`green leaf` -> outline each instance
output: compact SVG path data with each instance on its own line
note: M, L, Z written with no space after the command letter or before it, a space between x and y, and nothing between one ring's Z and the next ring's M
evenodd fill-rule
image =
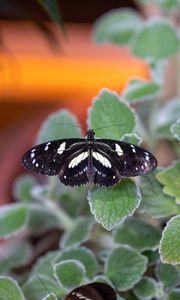
M180 0L159 0L161 7L165 9L179 9L180 7Z
M1 246L3 252L3 256L0 260L0 273L4 273L11 269L11 268L23 266L28 263L31 257L32 253L32 248L30 244L26 241L17 241L8 245L10 244L5 245L7 244Z
M158 280L162 282L165 290L168 291L177 286L180 284L180 273L177 267L175 266L170 265L159 262L156 267L155 272L156 276L158 279Z
M128 85L124 90L122 93L122 95L127 102L131 103L135 103L143 101L152 100L153 100L155 95L157 95L160 91L160 85L154 82L149 82L142 80L131 80Z
M61 17L58 5L58 1L56 0L38 0L38 1L40 4L44 9L52 20L58 24L59 24L62 28L64 24L63 23L62 17Z
M176 202L180 204L180 160L175 162L174 162L172 166L169 167L164 169L157 174L156 177L160 183L164 185L163 192L168 195L176 198Z
M108 89L103 89L100 93L95 99L92 106L89 111L89 118L88 120L89 128L93 128L95 130L99 128L108 126L108 130L106 128L96 131L96 135L101 138L119 139L126 133L130 133L134 130L135 124L135 115L133 111L122 100L120 101L118 94L114 92L110 92Z
M127 134L123 135L123 138L122 136L121 141L126 142L131 144L140 145L142 142L142 138L137 135L136 133L131 133L133 134Z
M160 257L158 251L147 250L143 252L143 256L144 254L148 259L148 266L152 266L156 264L156 263L159 259Z
M59 299L58 299L56 295L53 293L49 293L51 294L47 294L45 297L44 296L42 300L61 300Z
M1 276L0 277L0 299L3 300L25 300L24 296L20 288L15 280L9 277Z
M140 188L142 196L142 199L139 210L140 212L145 213L155 218L162 218L166 217L171 216L179 211L180 213L180 207L174 202L173 198L163 193L161 184L157 181L155 175L158 174L159 170L158 168L157 170L148 175L141 177L141 183Z
M176 98L169 101L162 107L160 109L157 113L156 121L154 123L154 132L157 137L160 138L172 139L173 138L170 130L173 123L174 124L176 122L179 117L180 113L180 103L179 99Z
M59 228L59 222L57 218L52 212L48 210L48 208L41 206L43 205L36 204L32 204L27 208L29 208L29 212L30 218L29 217L28 227L30 231L33 235L39 235L53 228Z
M57 139L72 138L81 137L81 132L80 128L74 126L79 126L79 125L74 115L65 110L61 110L56 112L49 115L42 125L38 134L37 143L42 143L51 140ZM68 125L63 125L63 124L67 124Z
M107 284L113 287L112 283L111 282L106 276L102 275L98 275L93 278L93 282L98 282Z
M167 224L163 232L162 238L160 242L160 246L159 250L161 258L161 261L164 263L171 264L173 265L180 264L180 215L179 215L172 218L171 219Z
M46 253L47 254L39 258L38 259L33 267L32 273L35 275L39 274L44 275L47 277L48 277L52 278L53 276L54 271L53 270L53 263L54 259L58 256L59 252L59 250L55 251L51 251Z
M180 298L180 288L176 288L178 289L173 289L175 290L171 291L167 298L167 300L179 300Z
M75 222L73 224L73 228L72 228L63 235L63 237L61 237L60 244L63 248L71 246L79 245L80 244L87 241L88 240L90 235L90 231L92 227L92 219L86 217L82 217L75 220Z
M114 241L117 243L130 245L140 251L150 250L154 250L158 247L161 236L161 232L158 228L151 225L141 220L135 219L130 219L126 221L115 231Z
M137 56L142 58L153 59L161 60L169 58L173 56L178 52L179 46L179 42L177 33L173 27L165 19L158 17L154 17L144 23L144 25L134 38L132 45L132 50L133 54Z
M9 204L3 206L0 211L0 238L8 238L21 232L26 229L28 218L28 211L26 207L19 204Z
M62 296L64 293L62 289L59 286L53 278L50 278L43 275L32 275L28 280L23 286L23 291L26 298L26 300L37 300L41 299L47 295L47 292L55 293L57 296L58 297Z
M141 195L138 188L135 184L131 179L124 179L118 184L112 188L107 189L101 188L96 189L89 193L88 198L90 206L90 210L95 217L96 221L102 225L106 230L112 230L116 226L124 221L127 217L132 215L137 207L139 206L141 199Z
M13 187L13 194L16 199L19 200L26 202L27 201L31 201L32 199L31 191L34 186L35 186L36 182L33 176L27 175L21 175L23 176L19 176L15 181Z
M134 287L133 291L138 298L138 299L145 300L149 300L155 297L156 295L156 281L153 279L149 277L144 276L136 286Z
M95 22L94 31L94 38L97 43L113 43L118 45L119 44L126 44L129 42L133 35L141 25L141 17L135 10L129 9L125 8L127 9L115 9L103 15Z
M55 264L54 269L54 275L61 286L67 289L72 289L76 287L81 285L84 279L85 275L85 269L83 264L78 261L73 259L69 259L61 262L57 264Z
M172 124L170 130L174 137L175 138L179 141L180 141L180 119L179 119L175 122L177 123Z
M91 278L91 280L97 271L97 263L94 254L88 249L84 247L79 247L81 248L72 247L74 248L69 248L59 253L59 255L55 258L53 263L55 264L60 262L63 261L71 259L77 260L84 265L86 272L87 277Z
M127 246L122 246L118 247L113 250L108 258L106 265L105 272L107 277L111 280L113 284L118 290L125 291L133 287L141 278L146 269L147 262L147 258L139 253L139 252L131 247Z

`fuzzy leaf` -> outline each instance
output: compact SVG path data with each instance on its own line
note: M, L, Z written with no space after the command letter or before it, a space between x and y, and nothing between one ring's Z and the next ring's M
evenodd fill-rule
M42 300L60 300L60 298L58 299L56 295L53 293L49 293L51 294L47 294L45 297L44 296Z
M117 289L123 291L125 291L131 288L138 282L145 271L146 269L147 262L147 258L139 253L139 252L131 247L127 246L121 246L114 249L109 256L106 265L105 271L106 275Z
M1 276L0 277L0 299L3 300L25 300L24 296L20 288L15 280L9 277Z
M69 289L72 289L82 284L83 280L85 276L85 269L83 263L82 265L79 261L72 259L68 259L70 260L66 260L54 265L54 273L55 277L62 287Z
M142 278L138 284L134 287L133 291L138 298L138 299L145 300L149 300L155 297L156 295L156 281L154 279L145 276L145 277Z
M127 101L130 103L136 103L141 101L152 100L153 100L155 95L157 95L160 91L160 85L154 82L149 82L141 80L131 80L128 85L122 93L122 95L126 101Z
M155 17L150 19L150 21L145 22L141 29L134 38L132 45L133 54L139 57L144 58L161 60L169 58L173 56L178 52L179 44L178 36L174 28L165 20L159 17Z
M78 218L73 224L73 228L72 228L63 235L63 237L61 237L60 244L63 248L71 246L79 245L80 244L87 241L88 240L90 235L90 231L92 227L92 221L90 218L84 217L80 217L82 218Z
M180 288L176 288L178 289L173 289L175 290L171 291L167 298L167 300L179 300L180 298Z
M7 238L11 236L15 235L21 232L26 229L28 218L28 211L26 207L19 204L8 204L10 205L5 205L1 208L0 213L0 238Z
M72 247L74 248L69 248L59 253L59 255L55 258L53 263L55 264L66 260L73 259L78 261L82 264L84 265L86 272L87 277L92 278L94 278L93 277L97 271L97 263L94 254L88 249L84 247L78 248Z
M59 222L56 216L50 211L45 207L42 207L42 205L37 204L33 204L29 206L29 212L30 216L28 226L29 229L33 235L38 235L43 233L53 228L59 228Z
M163 192L166 194L176 198L176 202L179 203L180 203L180 160L175 162L174 162L172 166L169 167L164 169L157 174L156 177L161 184L164 185Z
M23 286L23 291L26 298L26 300L38 300L44 298L47 294L49 292L54 293L59 297L63 295L64 294L63 290L59 287L54 279L55 278L50 278L43 275L38 275L34 274L36 275L31 276Z
M161 257L161 261L164 263L171 264L173 265L180 264L180 215L179 215L172 218L171 219L167 224L163 232L162 238L160 242L160 246L159 250Z
M32 273L35 275L39 274L44 275L51 278L53 277L53 263L54 259L58 256L59 252L59 250L55 251L52 251L48 252L43 256L39 258L38 259L33 267Z
M180 1L178 0L159 0L161 7L165 9L177 9L175 8L179 9L180 7Z
M3 255L0 255L0 273L4 273L11 269L11 268L23 266L30 260L32 253L32 248L30 244L26 241L19 241L12 243L9 245L8 243L6 247L6 244L1 246Z
M168 291L177 286L180 284L180 273L177 267L175 266L170 265L159 262L157 265L155 270L156 276L158 279L158 280L162 282L165 290Z
M123 135L123 138L122 136L121 141L126 142L131 144L140 145L142 142L142 138L137 135L136 133L131 133L133 134L127 134Z
M89 200L90 208L92 213L95 217L96 221L101 224L104 228L108 230L112 230L115 226L123 222L127 217L132 215L137 207L139 206L141 199L141 195L138 188L135 184L131 179L123 179L119 184L112 188L107 189L101 188L96 189L89 193L88 200Z
M148 259L148 266L152 266L156 264L156 263L159 259L160 257L158 251L147 250L143 252L143 256L144 254Z
M180 119L179 119L175 122L177 123L172 124L171 128L170 129L170 130L174 137L175 138L179 141L180 141Z
M38 134L37 143L42 143L50 140L59 139L81 137L81 129L71 125L79 125L74 115L65 110L61 110L56 112L49 115L42 125L40 129ZM68 124L66 125L62 125L61 123Z
M161 184L157 181L155 175L158 174L159 170L157 170L152 173L143 177L141 177L141 184L140 188L142 196L142 200L139 208L140 212L146 213L151 216L155 218L162 218L166 217L171 216L179 211L180 213L180 207L174 202L173 198L163 193Z
M140 27L141 23L141 18L139 14L134 10L125 8L127 9L115 9L103 15L95 22L94 33L94 38L97 43L108 43L108 42L116 44L126 44L129 42L133 35L136 30Z
M96 131L96 136L101 138L120 139L123 135L127 133L131 133L134 129L135 125L135 116L133 111L127 105L127 104L122 101L116 93L105 89L103 89L98 96L94 99L93 104L89 111L89 117L88 121L89 127L95 130L104 126L110 126L110 127L99 130Z
M32 199L31 191L34 186L35 186L36 182L34 178L35 177L33 177L29 175L22 175L24 176L19 176L14 183L13 190L13 194L17 200L26 201L31 201Z
M135 219L130 219L126 221L115 231L114 241L117 243L123 244L127 244L135 248L140 251L150 250L154 250L157 249L161 236L161 231L157 228L141 220Z
M169 101L162 107L160 109L157 113L156 121L154 123L154 131L155 135L159 138L173 139L173 137L170 130L171 130L171 126L176 122L180 115L180 103L179 99L175 98L176 99L171 99L171 101Z

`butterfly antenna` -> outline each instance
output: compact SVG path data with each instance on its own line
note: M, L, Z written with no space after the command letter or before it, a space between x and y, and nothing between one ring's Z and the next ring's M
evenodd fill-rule
M101 127L94 129L94 131L101 130L101 129L113 127L117 126L121 127L119 126L127 126L124 124L112 124L114 125L109 125Z
M70 126L79 128L85 130L87 129L83 127L78 125L65 123L55 123L58 125Z
M49 295L53 295L51 296L56 300L56 299L54 296L55 294L58 300L60 298L58 296L54 291L53 293L51 292L43 281L40 277L39 275L36 275L38 279L46 291L47 291ZM54 295L52 294L54 293Z

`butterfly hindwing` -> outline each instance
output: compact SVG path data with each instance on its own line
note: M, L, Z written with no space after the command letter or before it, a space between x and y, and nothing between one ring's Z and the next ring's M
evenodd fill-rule
M36 146L27 151L24 155L22 159L22 163L24 167L28 170L37 174L46 175L50 176L58 174L62 168L67 157L68 157L69 153L78 151L82 146L83 141L84 143L84 139L65 139L63 140L56 140L47 142Z
M73 186L80 186L88 183L87 173L88 163L88 149L87 144L86 146L75 152L74 152L67 157L60 171L58 176L59 176L60 181L66 185Z
M103 283L92 283L82 286L79 287L75 289L67 296L65 300L116 300L116 294L114 290L110 285Z

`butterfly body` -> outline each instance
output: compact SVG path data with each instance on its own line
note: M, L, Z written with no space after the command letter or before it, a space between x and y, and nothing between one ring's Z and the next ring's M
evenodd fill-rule
M157 167L157 160L151 153L138 146L120 141L108 139L95 139L95 132L89 128L86 139L67 139L50 141L36 146L25 153L22 159L22 163L25 168L30 171L38 174L51 176L58 175L60 181L67 185L74 186L78 186L89 183L104 187L112 186L119 182L123 177L127 177L143 175L148 173Z

